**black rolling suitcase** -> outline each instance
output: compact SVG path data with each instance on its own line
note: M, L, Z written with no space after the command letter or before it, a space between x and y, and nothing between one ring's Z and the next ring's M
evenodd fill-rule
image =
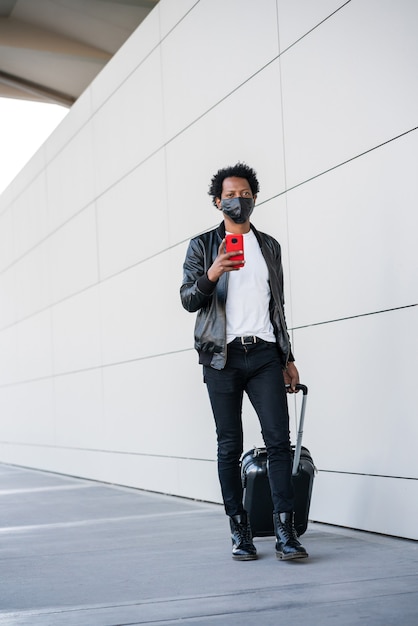
M268 477L267 453L265 448L254 448L243 455L241 463L241 473L244 490L244 508L249 516L253 536L274 536L273 519L273 507ZM308 519L315 468L311 455L308 449L302 446L303 429L308 389L304 384L297 387L303 392L296 446L292 446L293 463L292 478L295 496L295 529L299 536L305 532L308 524Z

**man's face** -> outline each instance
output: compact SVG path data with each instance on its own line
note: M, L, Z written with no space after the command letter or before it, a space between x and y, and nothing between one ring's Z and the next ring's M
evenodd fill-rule
M221 198L216 198L216 203L218 208L220 209L221 201L223 199L238 197L247 198L253 198L251 188L246 178L233 177L229 177L224 179L223 183L222 188ZM254 196L254 200L257 198Z

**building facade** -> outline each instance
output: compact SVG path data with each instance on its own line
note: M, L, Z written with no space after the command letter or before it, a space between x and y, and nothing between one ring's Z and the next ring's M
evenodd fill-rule
M221 502L216 467L216 440L210 407L193 344L194 316L183 311L178 294L188 240L221 220L206 192L214 171L241 159L256 169L261 187L253 217L255 226L274 235L282 244L286 290L286 313L301 379L309 388L304 443L311 449L317 468L311 512L312 520L417 539L418 496L417 411L412 394L418 365L418 300L416 270L418 117L417 36L418 5L412 0L175 0L162 0L75 103L66 118L0 198L0 461L192 498ZM248 402L244 407L246 447L262 443L258 422ZM290 402L293 436L298 398Z

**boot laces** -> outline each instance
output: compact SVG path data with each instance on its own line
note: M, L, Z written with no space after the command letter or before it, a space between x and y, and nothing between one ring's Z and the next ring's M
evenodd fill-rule
M248 522L246 523L236 523L234 529L236 538L238 541L238 545L242 545L249 544L252 542L250 527Z
M281 529L283 534L286 541L287 542L294 542L299 543L296 531L292 520L290 519L289 519L284 522L280 522Z

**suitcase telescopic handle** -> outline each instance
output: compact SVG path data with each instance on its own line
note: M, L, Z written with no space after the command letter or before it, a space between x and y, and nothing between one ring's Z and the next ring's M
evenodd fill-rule
M300 460L302 443L304 422L305 416L307 393L308 395L308 386L301 384L297 384L295 388L301 390L303 394L301 408L297 438L295 449L293 462L292 475L296 475L298 471Z

